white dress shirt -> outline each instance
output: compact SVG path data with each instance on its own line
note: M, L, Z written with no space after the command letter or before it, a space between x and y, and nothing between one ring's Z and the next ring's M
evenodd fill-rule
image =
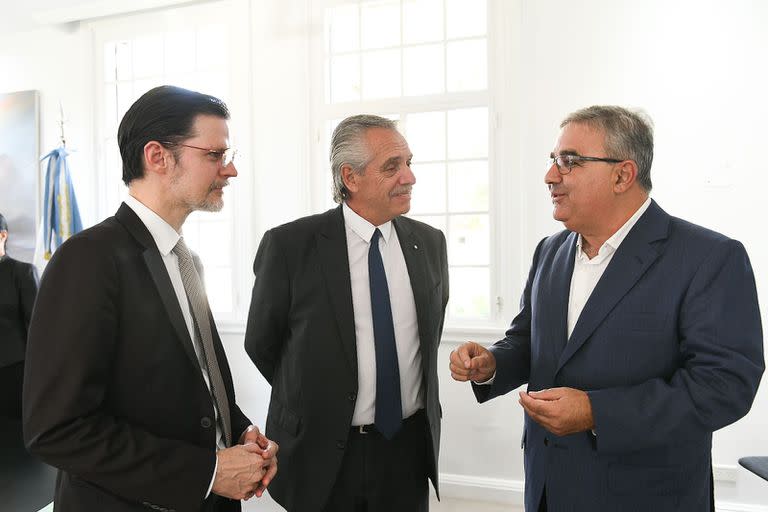
M621 228L616 231L600 248L597 255L590 260L582 248L582 236L578 234L574 268L572 276L569 296L567 326L567 334L569 339L586 303L618 248L634 225L651 204L651 198L649 197ZM479 385L491 385L495 381L496 372L491 378L483 382L478 382Z
M567 326L567 334L569 339L586 303L617 250L629 232L652 202L649 196L636 212L628 219L626 223L607 239L599 249L597 255L590 260L582 248L582 236L578 234L574 268L572 276L569 296Z
M358 372L358 392L351 425L363 425L375 423L376 372L375 346L369 281L368 254L371 238L377 227L361 217L344 203L342 208L344 217L350 272L356 341ZM391 221L378 227L382 235L378 241L388 285L398 358L402 409L403 418L407 418L424 406L422 383L422 356L420 352L418 326L415 303L405 260L396 231Z
M129 194L124 201L136 214L149 231L161 255L171 281L183 315L202 373L205 382L210 392L210 380L200 344L196 339L192 314L180 272L177 255L172 252L181 236L178 232L156 213ZM219 413L211 393L214 409L216 430L217 448L222 449L227 447L218 421ZM206 496L210 493L216 473L217 463Z

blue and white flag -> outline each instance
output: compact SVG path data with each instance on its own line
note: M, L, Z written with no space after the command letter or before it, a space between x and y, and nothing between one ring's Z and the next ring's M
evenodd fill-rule
M49 260L53 252L58 247L71 236L82 230L82 225L74 190L66 158L68 153L63 146L52 151L40 160L49 159L45 179L45 191L43 208L42 227L44 259Z

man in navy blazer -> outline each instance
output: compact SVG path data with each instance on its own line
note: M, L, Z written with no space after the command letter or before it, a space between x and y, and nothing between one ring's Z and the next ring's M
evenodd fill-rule
M488 349L469 341L451 353L450 368L455 380L471 381L479 403L529 384L518 400L525 410L525 511L713 512L711 457L712 433L744 416L750 408L765 366L760 315L752 268L742 243L669 215L650 197L653 136L649 119L620 107L593 106L573 113L564 120L545 180L551 193L555 219L564 223L566 230L540 241L535 253L519 311L503 338Z

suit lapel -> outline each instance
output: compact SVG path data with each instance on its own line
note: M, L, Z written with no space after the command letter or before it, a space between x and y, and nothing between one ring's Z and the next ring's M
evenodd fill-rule
M191 339L177 297L161 255L150 233L132 209L123 203L120 207L115 217L126 229L144 248L142 256L159 294L165 310L183 348L193 365L199 368L199 362L195 354Z
M342 209L339 207L326 213L326 221L321 231L317 236L317 243L321 266L333 310L341 337L343 349L356 382L357 379L357 358L355 329L347 244Z
M619 247L589 298L575 326L571 336L559 360L558 371L575 353L584 343L621 299L625 296L659 256L660 252L652 243L667 237L669 216L653 201L648 209L636 223Z
M554 329L553 345L554 353L554 360L558 360L567 342L567 322L570 288L573 271L576 246L578 235L574 233L570 233L558 249L552 262L548 287L550 291L544 298L548 312L547 316L557 323Z
M426 330L431 328L432 322L428 321L428 314L431 288L428 283L424 248L422 241L401 218L395 218L393 221L404 257L415 302L421 352L426 374L426 365L429 359L426 355L431 352L427 341L432 339L431 333Z

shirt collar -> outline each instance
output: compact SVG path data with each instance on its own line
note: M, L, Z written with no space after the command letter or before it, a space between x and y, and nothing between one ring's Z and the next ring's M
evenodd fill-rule
M345 224L347 226L363 240L369 244L374 232L378 228L382 235L382 239L386 242L388 241L392 230L392 221L388 221L380 226L375 226L355 212L344 202L342 206Z
M643 204L638 209L612 236L608 238L600 248L597 255L593 260L599 260L606 255L616 251L639 219L651 204L650 195ZM586 260L588 259L582 250L582 237L579 233L577 240L577 257Z
M133 210L149 231L154 240L156 245L162 256L167 256L177 244L182 235L178 232L156 213L149 208L133 196L128 195L124 202Z

